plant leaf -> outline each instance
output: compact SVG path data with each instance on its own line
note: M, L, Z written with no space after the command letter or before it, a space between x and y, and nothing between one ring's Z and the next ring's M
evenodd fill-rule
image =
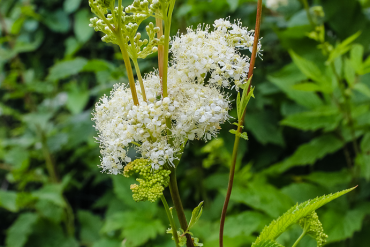
M266 241L262 241L252 246L255 247L284 247L284 246L272 240L264 240Z
M16 247L20 247L24 246L27 240L29 235L31 234L33 226L36 222L38 218L37 214L29 213L23 213L25 214L21 214L8 230L7 233L6 242L6 246Z
M188 230L189 230L194 226L201 216L202 214L203 208L202 204L203 206L203 201L195 208L194 209L192 213L192 214L188 227L187 231Z
M276 220L275 220L268 226L264 228L260 235L257 239L252 245L252 247L261 246L260 244L264 241L270 240L274 240L282 234L287 228L296 223L302 218L307 216L319 208L333 200L351 191L357 187L355 187L335 193L318 197L312 200L309 200L300 204L297 204L291 208L285 213Z

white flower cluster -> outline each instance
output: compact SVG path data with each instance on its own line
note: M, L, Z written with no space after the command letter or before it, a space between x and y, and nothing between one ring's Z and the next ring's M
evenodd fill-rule
M284 6L288 5L288 0L267 0L266 3L266 7L270 9L275 10L279 8L280 6Z
M249 57L241 55L237 49L248 49L252 52L254 37L254 31L249 31L245 28L241 26L241 22L231 24L229 20L225 19L220 19L215 21L214 26L215 30L209 33L209 26L205 26L204 30L200 25L195 31L189 28L187 30L187 34L183 35L179 35L173 40L171 50L174 57L173 60L174 66L172 66L182 81L196 81L202 84L209 74L209 83L219 87L235 87L237 91L240 85L246 82L249 66ZM259 43L258 52L261 46Z
M215 22L215 31L209 33L208 29L192 31L188 28L188 34L179 36L173 41L172 48L173 57L172 64L168 71L168 97L162 98L160 79L156 73L147 74L143 81L147 98L146 103L143 99L140 86L136 85L139 101L139 106L134 105L130 89L123 85L116 85L112 92L110 97L104 96L96 106L94 114L95 127L99 133L98 139L101 149L101 168L109 173L116 174L120 173L124 164L131 161L127 154L127 148L134 145L143 158L151 161L152 168L156 169L165 164L173 165L173 161L179 157L187 140L202 139L206 141L216 136L222 123L229 119L230 102L228 96L223 92L221 87L229 87L233 80L237 89L246 79L249 66L248 57L241 56L236 49L237 45L249 49L253 32L248 32L238 24L231 24L226 20L219 20ZM209 74L209 79L205 77ZM239 41L235 42L236 37Z

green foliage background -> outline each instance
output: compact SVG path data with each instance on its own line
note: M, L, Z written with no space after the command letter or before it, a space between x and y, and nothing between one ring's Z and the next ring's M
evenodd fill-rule
M103 43L88 25L91 15L87 1L75 0L0 0L0 245L8 247L65 247L174 246L165 230L169 227L165 212L160 203L134 203L129 186L134 181L120 176L101 174L99 167L99 147L93 138L96 134L91 119L91 112L96 101L104 94L108 94L114 84L127 81L118 48ZM295 204L325 194L358 185L357 189L317 211L329 237L327 246L344 247L369 247L370 217L370 13L370 0L313 0L310 4L324 7L325 16L315 20L325 26L326 39L334 48L329 58L324 56L318 47L319 43L306 36L313 29L299 0L289 0L289 5L274 11L264 8L262 26L263 61L257 60L254 80L256 98L249 102L245 126L249 136L249 142L242 141L237 167L236 178L225 226L225 247L250 246L264 226ZM191 210L204 200L203 216L191 231L207 246L217 246L219 219L226 190L233 138L229 131L232 126L225 124L219 138L205 144L195 141L187 146L177 173L181 195L189 218ZM254 27L256 5L254 1L242 0L177 0L172 34L186 31L186 27L200 23L212 24L215 19L223 17L240 18L246 26ZM291 246L302 231L297 227L293 227L277 239L280 244ZM139 65L148 72L157 66L155 55ZM301 247L317 246L313 239L306 237L299 243ZM342 42L359 31L359 38ZM330 69L332 63L342 85ZM123 0L125 7L131 0ZM235 109L231 114L236 117Z

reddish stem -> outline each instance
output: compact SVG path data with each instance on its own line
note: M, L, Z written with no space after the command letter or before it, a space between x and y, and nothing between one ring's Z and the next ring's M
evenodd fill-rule
M240 136L236 134L235 136L235 140L232 158L232 163L230 169L228 187L226 196L221 216L220 222L219 243L219 247L223 247L223 238L224 226L228 204L230 199L233 184L235 169L236 160L237 156L237 152L239 141ZM262 13L262 0L258 0L257 10L254 41L252 54L249 69L248 78L251 78L253 74L255 62L257 54L258 43L259 39L261 19ZM246 112L246 108L241 119L240 118L237 131L240 133L242 132L242 128L240 127L244 125L244 120ZM246 93L249 93L251 88L251 82L248 88Z

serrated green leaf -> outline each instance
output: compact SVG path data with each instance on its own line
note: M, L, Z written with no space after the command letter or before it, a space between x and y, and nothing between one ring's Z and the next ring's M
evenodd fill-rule
M242 132L244 133L241 133L240 137L246 140L248 140L248 137L247 132Z
M349 59L346 58L344 61L344 69L343 67L344 72L344 76L346 80L349 85L353 85L355 83L356 77L356 73L355 69Z
M363 137L361 141L361 144L360 144L362 152L369 152L370 150L370 133L366 133Z
M291 87L295 90L297 90L311 92L326 92L321 86L315 83L311 82L305 82L297 84L296 84Z
M366 96L370 98L370 89L366 84L362 83L357 83L355 84L354 84L353 88L357 91Z
M114 239L113 239L104 238L100 240L94 243L95 244L91 247L123 247L126 245L122 245L122 241L121 241Z
M287 95L287 97L298 103L300 105L309 108L309 109L316 108L323 105L322 100L313 92L298 91L293 89L292 86L308 78L305 75L301 73L297 66L293 62L279 71L271 75L267 76L269 80Z
M319 208L333 200L355 189L355 187L332 194L322 196L305 202L294 206L276 220L273 221L270 225L265 227L258 238L252 245L252 247L258 246L261 242L269 240L274 240L282 234L287 228L296 223L302 218L307 216Z
M350 53L350 61L352 65L356 72L361 70L363 58L364 49L362 45L357 44L353 44Z
M329 237L327 242L330 243L340 241L352 237L356 231L360 231L364 217L370 213L370 207L369 203L364 203L359 205L351 210L341 211L329 210L324 213L321 218L324 228Z
M344 145L343 141L342 141L335 136L331 134L327 134L316 138L309 142L298 147L298 148L293 155L283 161L272 166L264 171L266 173L273 174L277 175L295 166L312 165L318 160L322 158L327 154L335 152L340 149Z
M291 50L290 49L289 53L292 58L294 62L303 74L305 75L309 78L317 82L320 82L322 79L322 73L318 67L312 62L301 57L293 51Z
M82 0L64 0L63 7L64 11L67 13L71 13L77 10L80 5L81 1Z
M13 247L23 247L25 244L27 240L33 229L33 225L37 222L38 218L37 214L29 213L23 213L25 214L21 214L8 230L7 233L6 241L6 246Z
M12 212L14 212L18 211L17 198L17 193L13 191L8 191L0 190L0 207L2 207Z
M234 129L230 129L229 132L232 134L237 135L238 131Z
M62 33L66 33L70 28L70 20L67 14L62 10L60 9L54 12L47 13L43 19L44 22L52 31Z
M100 237L99 232L103 224L103 223L99 216L95 215L88 211L83 210L79 210L77 214L78 219L81 226L80 237L81 241L85 244L91 245L98 241Z
M239 0L227 0L228 5L229 4L231 12L235 11L237 9L239 2Z
M304 112L292 115L289 116L280 122L283 125L292 127L304 130L313 130L324 129L324 131L330 131L335 129L339 124L341 119L342 119L337 109L335 108L321 108L314 111Z
M54 65L50 68L49 74L47 78L47 80L54 81L60 80L76 74L80 72L87 63L87 60L84 58L74 58L76 59L60 62Z
M89 11L86 9L82 9L75 14L75 19L73 29L74 27L74 32L76 37L79 42L84 43L88 41L92 36L94 32L94 28L87 28L90 22L91 15Z
M63 189L61 184L48 184L46 185L37 191L33 192L32 195L33 196L40 199L46 200L55 204L61 207L65 207L66 206L65 201L62 194L63 193Z
M41 217L45 218L55 223L57 223L61 222L62 219L64 214L64 211L62 207L58 206L51 202L47 200L38 200L35 205L36 210L37 210Z
M358 166L359 167L361 172L360 175L360 176L364 178L368 181L370 180L370 154L363 153L365 154L360 154L356 156L355 162L356 166Z
M342 42L337 45L330 53L329 58L326 63L330 63L334 61L335 59L349 51L351 48L350 44L361 35L361 31L359 31L357 32L346 39Z
M188 225L188 230L187 228L188 232L197 222L201 216L203 211L203 201L195 208L194 209L192 213L192 215Z
M266 241L262 241L252 246L255 247L284 247L284 246L272 240L264 240Z

